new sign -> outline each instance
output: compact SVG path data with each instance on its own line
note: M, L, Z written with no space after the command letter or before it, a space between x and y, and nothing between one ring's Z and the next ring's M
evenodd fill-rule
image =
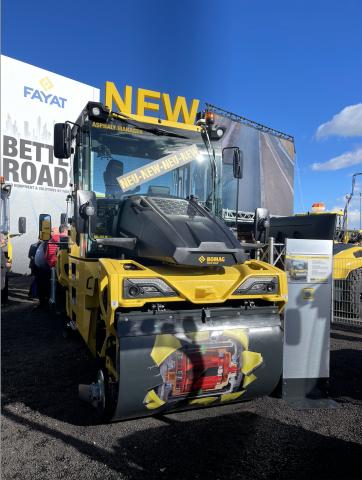
M135 95L136 99L135 108L133 108L133 86L125 86L122 96L113 82L107 81L105 87L105 105L112 110L118 111L127 114L133 118L140 117L145 117L145 121L150 121L157 122L157 118L148 115L150 111L154 114L158 111L161 115L161 103L163 108L163 115L160 116L170 122L178 123L181 115L183 123L190 125L194 124L199 105L199 100L193 99L189 106L184 96L177 96L175 102L172 103L169 94L141 88L138 88Z

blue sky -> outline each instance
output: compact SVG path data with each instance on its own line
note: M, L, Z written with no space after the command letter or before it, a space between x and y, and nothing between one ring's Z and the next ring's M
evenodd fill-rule
M102 88L106 80L114 81L119 87L127 84L202 100L291 134L295 137L300 180L296 177L295 211L303 211L316 201L324 201L328 208L344 205L343 196L351 190L351 174L362 170L362 2L358 0L288 0L230 0L223 2L212 0L92 1L2 0L2 53L88 84ZM353 222L359 226L359 199L357 194L351 210ZM362 175L356 189L361 191Z

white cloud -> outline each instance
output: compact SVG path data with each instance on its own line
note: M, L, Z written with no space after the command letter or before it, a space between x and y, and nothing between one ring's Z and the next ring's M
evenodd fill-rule
M339 113L333 116L333 118L327 122L319 126L316 133L318 139L329 136L334 135L346 137L357 136L362 136L362 103L359 104L347 106Z
M357 180L354 191L354 195L349 205L348 212L348 229L359 229L360 223L360 192L362 192L362 182ZM337 199L337 204L331 211L343 211L345 206L346 198ZM351 192L351 184L347 189L346 194ZM360 176L356 179L361 178Z
M360 213L359 206L356 205L357 208L351 208L351 206L348 210L348 229L359 229L360 223ZM337 212L342 211L343 213L344 206L338 206L340 207L335 207L330 211L334 212ZM359 203L359 198L358 201Z
M362 164L362 148L358 148L357 150L343 153L342 155L335 157L325 162L321 163L312 163L312 170L317 171L325 171L332 170L332 171L350 167L355 165Z
M360 213L359 209L348 210L348 228L351 229L359 229L360 223Z

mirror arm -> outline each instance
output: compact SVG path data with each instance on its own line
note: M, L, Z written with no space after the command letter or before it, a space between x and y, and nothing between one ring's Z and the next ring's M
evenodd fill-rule
M93 235L91 231L91 224L90 217L91 219L90 215L87 220L88 232L88 236L92 243L97 243L97 240Z

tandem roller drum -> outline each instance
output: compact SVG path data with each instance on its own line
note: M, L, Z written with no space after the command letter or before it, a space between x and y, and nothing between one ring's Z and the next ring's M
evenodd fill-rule
M118 314L117 329L119 348L117 362L118 380L111 419L114 421L207 406L223 405L229 402L239 402L270 394L275 388L280 378L282 369L282 334L280 326L280 317L275 307L263 307L247 310L236 308L221 308L174 311L170 312ZM81 386L81 397L99 408L104 400L104 377L98 373L98 381L90 386Z

